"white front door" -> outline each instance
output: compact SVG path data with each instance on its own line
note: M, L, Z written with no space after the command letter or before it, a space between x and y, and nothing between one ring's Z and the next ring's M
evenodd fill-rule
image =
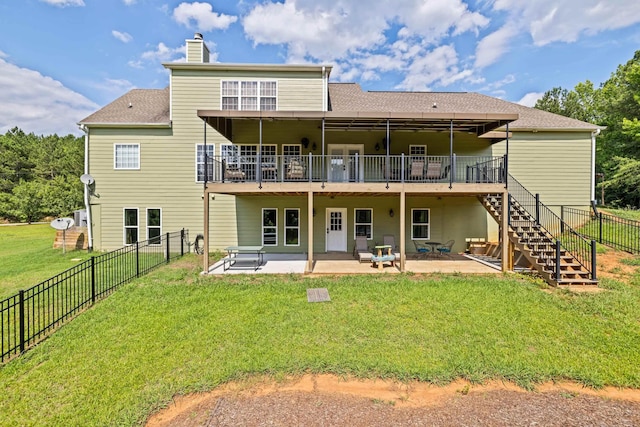
M334 251L347 252L347 208L327 208L326 213L326 252Z
M364 152L364 146L355 144L338 145L330 144L328 146L329 159L328 166L328 182L357 182L363 180L363 161L362 156Z

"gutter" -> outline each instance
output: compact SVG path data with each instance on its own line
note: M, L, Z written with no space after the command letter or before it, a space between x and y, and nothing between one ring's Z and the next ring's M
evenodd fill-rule
M92 221L90 201L90 190L88 184L84 184L84 197L85 207L87 214L88 243L88 252L92 252L93 248L93 242ZM87 174L89 173L89 129L84 125L82 123L79 127L85 134L85 144L84 173Z

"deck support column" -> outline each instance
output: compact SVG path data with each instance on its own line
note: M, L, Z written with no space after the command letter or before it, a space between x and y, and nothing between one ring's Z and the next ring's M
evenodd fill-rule
M311 273L313 270L313 242L314 220L313 213L314 209L313 196L313 191L308 191L308 215L307 213L308 220L308 238L307 236L308 244L308 256L307 263L306 272Z
M204 257L203 255L204 263L204 274L208 274L209 270L209 203L210 199L209 192L205 189L203 194L204 208L204 230L203 234L204 238Z
M406 220L405 222L406 214L406 194L403 188L400 193L400 251L400 271L405 273L406 251Z
M502 195L502 199L501 226L501 236L500 236L502 243L501 247L502 249L501 260L501 264L502 272L506 272L509 271L510 265L513 263L510 261L512 252L508 233L509 221L509 204L508 191L503 191Z

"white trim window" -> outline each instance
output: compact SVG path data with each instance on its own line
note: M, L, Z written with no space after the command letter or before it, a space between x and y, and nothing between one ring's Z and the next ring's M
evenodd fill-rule
M430 240L430 209L424 208L416 208L411 210L411 240Z
M283 144L282 147L282 152L283 156L288 157L300 157L302 153L302 148L301 144Z
M196 178L196 182L204 182L205 150L205 144L196 144L196 158L195 162ZM215 146L212 144L206 144L206 154L208 158L207 171L207 175L208 181L211 181L213 177L213 158L215 150Z
M138 241L139 237L139 212L138 208L123 208L123 240L125 245L129 245L134 244Z
M140 145L136 143L134 144L114 144L114 169L121 170L136 170L140 169Z
M427 150L427 146L425 145L410 145L409 148L409 154L412 156L426 156Z
M284 230L285 236L285 246L300 246L300 208L287 208L284 210L285 222L285 226Z
M273 208L262 208L262 246L277 246L278 242L277 229L277 209Z
M277 110L277 81L239 81L223 80L221 83L221 110L234 110L255 111L259 110L268 111L273 111Z
M146 208L146 233L149 244L156 245L161 244L162 238L162 212L161 208Z
M355 208L354 211L354 238L358 236L366 236L368 240L372 240L373 236L372 232L373 228L373 208Z

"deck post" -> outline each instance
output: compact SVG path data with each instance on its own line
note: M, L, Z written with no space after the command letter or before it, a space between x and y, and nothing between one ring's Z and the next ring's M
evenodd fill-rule
M400 191L400 271L405 273L406 251L406 233L405 229L406 225L405 221L406 213L406 194L404 188Z
M501 226L501 236L502 246L501 265L502 271L505 272L509 271L510 263L510 244L508 231L509 227L509 205L510 199L508 191L503 191L502 195L502 199Z
M313 233L314 229L313 224L314 219L313 214L314 209L313 196L313 191L308 191L308 215L307 213L308 220L308 238L307 236L308 244L308 254L307 267L306 269L309 274L313 271Z
M209 266L209 194L205 188L204 195L204 233L203 231L204 239L204 257L203 255L204 263L204 274L208 274Z

